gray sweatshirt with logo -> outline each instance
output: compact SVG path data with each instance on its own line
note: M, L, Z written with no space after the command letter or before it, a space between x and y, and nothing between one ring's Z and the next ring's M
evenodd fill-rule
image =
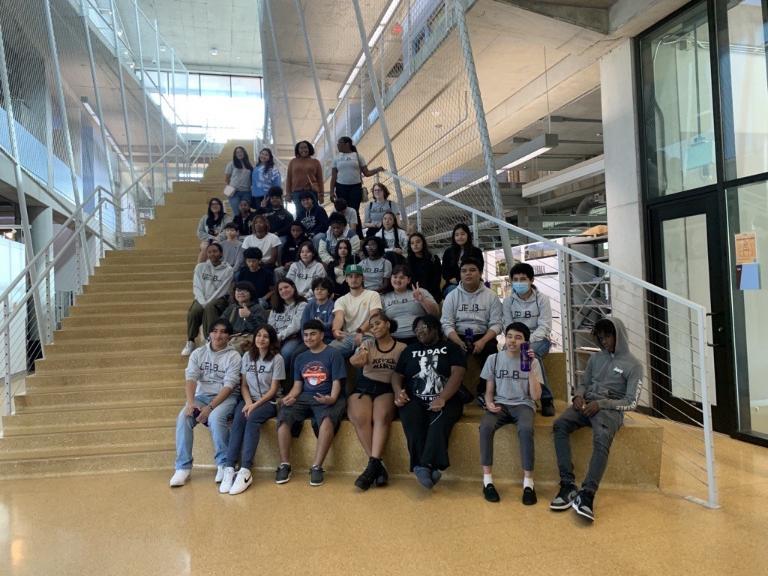
M500 335L503 331L502 323L503 319L502 305L496 293L482 284L473 292L468 292L461 282L458 287L449 294L444 301L441 319L441 324L446 337L455 331L463 338L467 329L471 329L475 336L480 336L491 330Z
M196 265L193 276L193 293L196 300L202 307L219 298L227 295L232 281L234 272L231 266L226 262L222 261L218 266L214 267L211 262L208 260Z
M642 386L643 370L641 363L630 353L626 330L622 322L615 318L609 318L615 327L616 335L616 346L613 354L604 349L590 357L584 373L581 378L579 386L574 390L574 396L581 396L588 402L597 401L601 410L631 411L635 409Z
M239 391L241 360L240 356L236 350L229 346L219 351L214 351L209 343L202 347L198 348L193 351L189 358L187 367L185 371L185 380L192 380L197 383L195 395L216 395L225 387L231 388L235 392Z
M293 304L285 306L284 312L278 312L274 309L271 310L268 319L268 324L274 327L281 343L285 340L292 337L297 336L301 339L301 321L304 310L307 305L307 302L294 302Z
M551 307L549 297L543 294L533 286L531 297L524 299L513 291L511 295L503 300L503 323L505 329L511 322L523 322L531 331L530 341L534 342L550 339L552 320Z

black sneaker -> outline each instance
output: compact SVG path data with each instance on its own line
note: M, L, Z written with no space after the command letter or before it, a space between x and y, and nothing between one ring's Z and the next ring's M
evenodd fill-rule
M489 502L496 503L500 501L500 496L495 487L493 483L489 483L483 487L483 493L485 500Z
M594 522L594 511L593 507L594 493L582 489L577 494L571 505L576 512L576 513L590 522Z
M373 458L369 458L368 465L359 477L355 481L355 486L361 490L364 491L368 490L374 483L380 475L379 464L379 460Z
M522 499L522 503L528 506L537 504L537 496L534 488L530 487L525 487L523 491Z
M319 486L323 485L324 481L324 468L317 466L313 466L310 470L310 482L309 482L311 486Z
M292 471L290 464L280 464L276 471L276 475L275 480L276 484L282 484L286 483L290 480Z
M389 476L387 471L384 465L383 460L379 459L378 461L379 465L379 475L376 479L375 484L378 487L382 487L388 485Z
M541 415L545 417L551 417L555 416L555 409L554 404L552 400L543 400L541 403Z
M557 495L550 503L550 509L556 511L563 511L569 509L577 494L577 487L572 483L563 483L561 482L559 491Z

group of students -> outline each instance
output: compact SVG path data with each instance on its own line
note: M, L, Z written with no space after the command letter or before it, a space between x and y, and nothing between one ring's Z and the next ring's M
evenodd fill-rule
M432 489L449 465L448 439L466 404L475 401L484 407L479 436L484 498L492 503L501 500L492 478L494 433L508 423L516 424L524 473L522 503L529 505L538 501L534 487L534 415L539 402L542 416L555 416L554 405L541 361L550 349L551 313L549 299L534 286L534 269L522 262L511 268L512 294L503 301L482 282L483 256L466 224L457 224L441 260L430 252L425 238L417 232L408 236L398 225L398 207L389 205L387 188L378 182L359 227L349 223L358 214L357 189L344 168L353 154L360 175L373 175L350 142L339 141L341 161L334 164L332 184L336 209L329 217L317 202L323 199L322 181L311 175L312 146L305 141L296 145L296 166L289 165L289 199L301 198L296 219L283 207L283 192L273 178L263 196L256 196L256 177L251 174L251 198L238 197L237 214L229 220L220 201L212 199L198 229L202 249L193 280L195 300L188 311L186 404L178 416L176 433L177 455L172 487L185 484L192 468L192 429L200 422L210 427L215 449L216 480L222 493L237 494L248 488L261 424L276 417L280 457L275 482L284 483L291 479L290 446L309 417L318 440L309 480L314 487L324 482L323 462L343 417L348 416L370 461L354 484L361 489L388 484L388 474L382 458L392 420L399 416L406 436L412 471L421 485ZM594 333L602 352L592 357L571 405L553 423L561 488L549 507L557 511L573 507L580 515L593 520L593 499L606 465L609 448L626 410L635 409L643 370L629 352L624 329L618 320L606 319L596 323ZM575 488L569 441L570 432L585 425L593 427L593 455L581 490ZM271 151L262 150L256 170L264 170L260 183L267 181L265 163L273 170ZM232 162L233 170L240 170L248 155L239 147ZM357 370L354 391L345 389L349 370ZM195 348L201 326L208 337L205 345ZM467 369L480 376L472 383L466 377ZM499 352L498 336L505 341Z

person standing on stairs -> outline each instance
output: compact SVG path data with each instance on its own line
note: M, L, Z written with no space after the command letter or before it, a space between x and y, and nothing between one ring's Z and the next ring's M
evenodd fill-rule
M196 265L193 275L193 288L194 300L187 313L187 343L181 353L182 356L189 356L195 348L195 342L201 326L207 335L215 321L220 317L226 306L234 271L230 265L223 261L223 249L219 243L213 242L207 248L207 260Z
M229 197L229 201L233 215L238 213L240 201L247 200L250 205L252 196L251 189L252 171L253 169L246 150L242 146L238 146L234 149L232 161L227 164L225 168L225 181L227 185L232 186L235 190L233 194Z
M516 263L510 271L510 278L512 282L512 294L504 299L502 306L503 310L504 325L508 326L511 322L521 322L527 326L531 332L530 339L530 345L541 364L543 379L541 399L541 415L547 417L555 416L555 412L552 393L547 384L547 380L543 365L543 359L549 351L551 346L550 336L552 321L551 307L549 297L539 291L534 284L534 269L529 263Z
M177 417L176 430L176 452L175 471L170 481L170 487L182 487L190 478L193 461L192 451L194 434L193 429L198 423L209 426L213 442L217 467L215 480L217 484L223 480L229 431L226 423L232 415L239 396L241 357L229 344L229 339L232 332L232 325L225 319L218 319L212 323L209 334L210 340L205 346L194 350L190 356L185 373L186 387L185 385L186 403Z
M260 437L260 426L277 415L276 398L280 383L286 377L284 361L279 352L279 343L275 329L268 325L260 325L256 330L252 338L252 347L243 355L241 367L241 393L242 397L234 411L234 420L231 429L223 478L219 488L220 493L234 495L241 493L247 489L252 483L251 469ZM236 475L234 466L239 460L240 467Z
M270 148L264 148L259 152L258 163L252 170L251 205L254 209L264 206L269 200L267 195L270 189L281 185L281 176L274 162L274 157Z
M602 350L591 356L579 384L575 389L572 404L555 421L553 427L555 448L560 478L560 490L550 504L550 510L561 511L573 508L578 515L590 522L594 521L594 497L607 466L609 451L615 435L623 424L624 413L635 409L642 388L643 368L638 359L630 352L626 329L621 321L616 318L602 318L595 323L592 333ZM570 434L586 425L592 428L592 453L586 475L580 490L576 488L570 443Z
M320 205L324 204L324 180L322 164L314 158L315 150L311 143L305 140L297 143L294 150L296 156L288 163L285 190L288 200L294 201L297 214L301 208L300 200L304 192L308 193L313 199L314 204Z

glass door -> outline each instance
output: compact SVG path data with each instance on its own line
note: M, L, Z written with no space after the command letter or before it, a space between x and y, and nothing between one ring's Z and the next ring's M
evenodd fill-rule
M707 312L706 340L706 368L710 391L709 398L713 405L713 422L716 430L728 433L733 432L733 390L731 362L728 295L727 252L721 239L717 195L713 192L688 200L677 201L650 209L652 281L672 292L704 306ZM653 370L654 408L666 416L683 422L702 421L697 410L701 396L696 358L691 352L697 350L698 343L691 335L689 326L696 321L687 307L666 301L666 318L651 331L652 360L658 369Z

